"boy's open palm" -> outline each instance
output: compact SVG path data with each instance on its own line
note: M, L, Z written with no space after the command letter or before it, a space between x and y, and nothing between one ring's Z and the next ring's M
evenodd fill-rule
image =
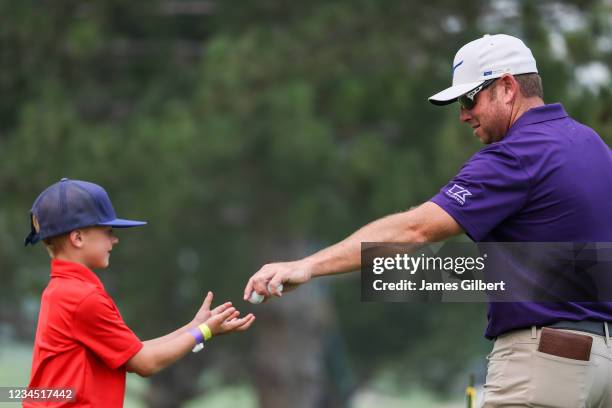
M197 324L201 324L206 322L210 317L218 314L229 306L231 306L231 302L226 302L223 304L218 306L212 310L210 310L214 296L213 292L209 291L206 296L204 300L202 305L194 318L194 322Z
M217 335L229 333L235 331L245 331L251 326L255 319L254 314L249 314L241 318L238 318L240 312L233 307L232 308L230 301L224 304L215 308L216 314L214 314L205 322L209 327L213 335Z

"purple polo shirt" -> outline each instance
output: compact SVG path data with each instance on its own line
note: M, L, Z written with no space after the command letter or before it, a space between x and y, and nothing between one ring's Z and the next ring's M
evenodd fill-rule
M501 141L485 146L465 163L457 175L431 199L459 223L471 239L477 242L612 242L612 152L595 131L569 117L560 103L531 108L515 122ZM490 302L485 337L493 338L512 329L547 325L559 320L612 320L612 302L580 303Z

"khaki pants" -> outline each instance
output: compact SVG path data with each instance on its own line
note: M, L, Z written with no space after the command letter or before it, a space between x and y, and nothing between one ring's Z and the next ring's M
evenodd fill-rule
M590 361L579 361L555 356L537 351L541 330L534 328L513 331L497 338L492 351L488 357L488 372L484 389L484 408L512 407L585 408L612 408L612 340L604 337L578 331L568 331L593 337Z

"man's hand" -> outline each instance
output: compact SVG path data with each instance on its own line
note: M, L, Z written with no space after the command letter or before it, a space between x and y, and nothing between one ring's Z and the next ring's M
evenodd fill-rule
M245 331L251 326L255 319L254 314L249 314L242 318L238 318L240 312L238 311L228 302L216 308L221 310L216 314L205 321L212 333L215 336L236 331Z
M248 300L253 291L268 298L273 295L281 297L282 293L278 290L281 283L285 291L293 289L297 286L310 280L312 276L312 271L310 266L304 261L295 261L293 262L283 262L267 264L265 265L249 279L244 292L244 300Z
M207 321L210 317L218 314L222 311L231 306L231 302L227 302L223 304L218 306L211 311L210 308L212 304L213 298L213 292L209 291L206 296L201 307L195 316L193 320L194 325L198 325L203 323Z

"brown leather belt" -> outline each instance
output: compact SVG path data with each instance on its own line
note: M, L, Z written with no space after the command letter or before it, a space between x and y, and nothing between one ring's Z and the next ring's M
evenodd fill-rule
M601 336L605 336L606 335L604 326L604 322L591 321L587 320L581 321L571 321L564 320L545 326L547 327L559 329L573 330L585 332ZM612 323L608 323L609 327L612 327Z

